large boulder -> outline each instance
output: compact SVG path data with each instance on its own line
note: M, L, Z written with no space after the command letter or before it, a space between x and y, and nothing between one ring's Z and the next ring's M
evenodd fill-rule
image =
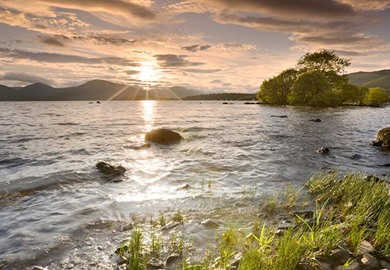
M383 142L383 146L385 146L390 147L390 127L386 127L378 131L377 136L377 140Z
M126 172L126 168L120 165L115 165L102 161L101 161L96 164L96 168L102 173L107 175L118 176L123 174Z
M152 142L158 144L168 145L169 144L179 143L183 138L179 133L173 131L168 129L160 128L161 129L156 129L146 133L145 136L145 141Z
M372 145L377 146L381 146L390 147L390 127L386 127L378 131L376 138L376 141L374 141L373 140Z

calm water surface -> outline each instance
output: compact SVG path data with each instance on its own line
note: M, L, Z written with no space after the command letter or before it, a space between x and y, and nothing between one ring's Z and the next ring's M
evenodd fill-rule
M223 217L215 213L222 209L235 210L252 206L253 199L279 192L288 186L300 186L316 171L322 169L358 170L381 176L389 175L389 168L378 166L390 163L390 152L368 145L379 129L389 125L390 108L335 108L325 109L248 105L238 102L229 105L213 102L140 101L136 102L103 102L97 105L86 102L1 102L0 110L0 269L21 269L36 264L48 266L52 269L79 268L113 269L112 253L128 231L129 225L136 220L158 217L159 211L185 210L190 217L187 234L194 235L194 242L205 242L211 234L200 227L196 217L205 218L209 214L223 223ZM158 146L137 150L133 147L142 144L145 132L158 127L174 129L182 134L185 140L178 145ZM103 176L96 171L95 164L101 160L120 164L127 168L125 176L114 179ZM330 147L330 154L322 155L315 152L322 146ZM309 122L314 118L322 118L320 123ZM289 118L279 118L275 116L286 115ZM187 183L189 188L181 189ZM351 158L358 153L359 158ZM251 190L249 195L243 190Z

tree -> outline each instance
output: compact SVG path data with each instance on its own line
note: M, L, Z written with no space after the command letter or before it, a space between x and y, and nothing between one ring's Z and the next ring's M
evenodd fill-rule
M291 88L296 78L297 74L297 70L293 69L287 69L277 76L263 82L257 95L257 98L261 101L267 103L280 105L284 105L288 104L288 96L291 91Z
M377 87L373 87L375 88L369 88L369 90L366 95L364 99L364 103L365 105L374 106L379 106L384 103L388 101L389 101L389 97L385 90L381 88Z
M334 88L340 85L348 83L348 79L346 75L344 75L346 66L347 68L350 64L350 61L346 59L340 57L336 55L334 51L322 50L320 52L308 53L301 57L298 61L297 67L300 73L304 73L310 71L318 71L322 73L329 81Z
M324 106L328 106L321 104L321 97L326 95L331 96L332 89L330 84L326 77L319 71L309 71L298 76L292 86L292 90L288 98L291 105L305 105Z

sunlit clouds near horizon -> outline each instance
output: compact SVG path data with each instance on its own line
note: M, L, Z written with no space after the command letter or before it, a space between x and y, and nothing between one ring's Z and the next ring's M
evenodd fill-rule
M96 78L129 85L138 85L146 88L179 86L211 92L255 92L263 80L276 75L281 71L294 65L299 57L305 53L324 49L333 50L342 57L351 59L352 64L346 72L370 71L390 68L390 0L379 1L347 0L301 0L297 1L247 0L186 0L182 1L154 0L0 0L0 84L11 86L22 86L37 82L59 87L74 86Z

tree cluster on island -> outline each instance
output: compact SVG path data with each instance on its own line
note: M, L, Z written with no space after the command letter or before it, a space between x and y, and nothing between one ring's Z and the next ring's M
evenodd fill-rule
M259 102L278 105L296 105L323 106L358 105L379 106L389 101L389 97L387 93L384 89L377 87L370 88L364 87L360 87L350 84L344 69L350 65L350 61L336 55L334 51L323 50L319 52L307 53L300 58L295 68L291 68L284 71L278 75L263 82L257 95Z

